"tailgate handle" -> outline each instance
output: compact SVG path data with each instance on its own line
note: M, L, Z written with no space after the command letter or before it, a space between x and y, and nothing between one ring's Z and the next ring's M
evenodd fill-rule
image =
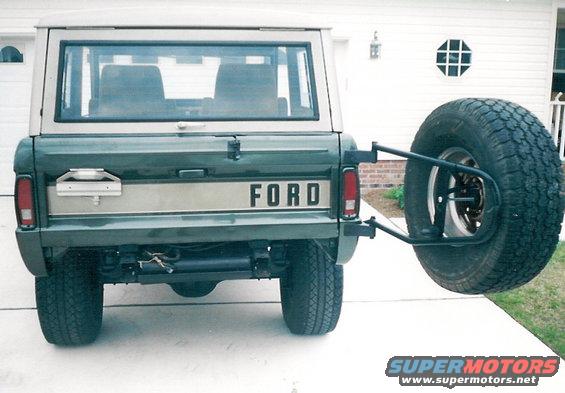
M188 179L198 178L202 178L205 177L205 170L203 169L182 169L184 170L179 170L178 173L179 178Z
M56 188L57 196L67 197L65 196L91 197L95 205L98 205L101 196L121 196L122 192L122 187L121 180L117 177L107 172L100 168L82 168L78 169L71 169L56 180Z

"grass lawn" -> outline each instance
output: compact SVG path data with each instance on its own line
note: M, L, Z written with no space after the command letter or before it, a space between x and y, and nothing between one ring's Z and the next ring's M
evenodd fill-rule
M543 271L534 280L520 288L501 293L487 295L487 297L500 307L514 319L530 331L560 356L565 358L565 242L561 242L551 260Z

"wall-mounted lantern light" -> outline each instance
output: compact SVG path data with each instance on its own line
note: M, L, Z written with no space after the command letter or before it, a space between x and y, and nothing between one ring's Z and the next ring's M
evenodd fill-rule
M381 51L381 44L378 38L377 31L376 32L375 30L373 39L370 44L370 59L377 59L380 57Z

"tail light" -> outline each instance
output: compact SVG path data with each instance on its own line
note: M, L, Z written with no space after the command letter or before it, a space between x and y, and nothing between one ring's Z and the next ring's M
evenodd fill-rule
M359 201L360 197L359 192L359 182L358 173L355 168L348 168L343 170L342 175L342 217L346 219L354 218L358 216L359 208Z
M34 198L33 197L33 185L31 177L26 176L22 177L18 177L16 181L15 197L16 203L16 213L19 226L26 228L31 228L35 226Z

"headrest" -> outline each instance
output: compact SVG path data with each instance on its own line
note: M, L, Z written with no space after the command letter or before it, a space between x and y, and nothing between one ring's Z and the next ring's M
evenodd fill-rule
M108 65L103 68L100 80L100 100L123 99L125 96L131 99L156 100L164 100L164 94L163 83L159 67L150 65Z
M224 114L250 115L267 116L278 116L277 89L277 82L276 67L268 64L220 64L218 71L215 88L214 105L214 112Z

